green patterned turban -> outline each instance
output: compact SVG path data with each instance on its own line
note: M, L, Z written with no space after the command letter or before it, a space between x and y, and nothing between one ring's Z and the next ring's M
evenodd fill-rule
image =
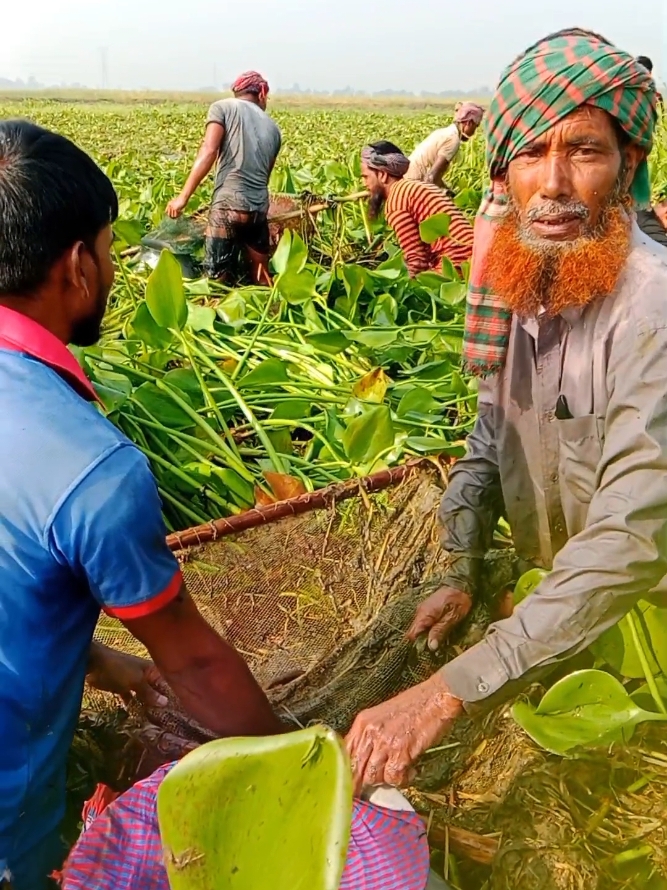
M503 73L487 114L487 161L492 179L502 175L518 152L579 107L586 104L602 109L614 117L631 140L647 151L651 150L657 114L657 95L655 83L650 73L631 56L594 33L579 29L569 29L541 40L513 62ZM645 204L651 199L647 163L641 163L632 187L632 194L638 204Z

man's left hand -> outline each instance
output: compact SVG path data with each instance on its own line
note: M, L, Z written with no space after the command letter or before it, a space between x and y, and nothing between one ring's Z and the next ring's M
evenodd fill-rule
M152 661L116 651L97 643L92 643L89 666L86 678L87 683L97 689L119 695L127 705L135 698L148 708L164 707L167 703L166 697L159 692L155 685L161 680L160 674Z
M388 785L400 786L409 783L413 773L413 765L422 754L435 745L449 732L454 722L463 713L463 703L449 692L440 674L436 673L426 681L375 707L362 712L358 715L346 739L347 748L350 755L354 777L355 795L365 786Z

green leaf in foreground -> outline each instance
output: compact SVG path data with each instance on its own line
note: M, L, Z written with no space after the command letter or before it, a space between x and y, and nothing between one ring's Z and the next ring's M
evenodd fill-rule
M311 890L338 890L349 844L352 809L351 773L342 740L330 729L318 725L298 732L266 737L232 738L209 742L189 754L168 773L158 791L157 811L170 887L175 890L255 890L259 888L286 890L302 887Z
M286 363L277 358L271 358L263 361L255 368L243 377L238 383L239 389L289 382Z
M445 213L440 213L434 215L423 221L420 225L420 237L425 243L432 244L440 238L448 235L451 221L449 215Z
M181 330L187 321L188 313L180 265L174 256L167 250L163 250L157 265L150 275L146 287L146 302L151 315L156 323L161 327L173 330Z
M174 337L171 332L155 322L146 302L142 302L137 307L134 314L129 323L127 335L130 339L136 339L142 341L144 345L157 349L163 349L168 347L172 344Z
M342 439L347 457L354 464L367 464L372 462L378 455L392 446L394 442L395 433L390 411L387 406L379 405L368 410L351 420L342 435Z
M663 716L640 708L628 694L620 682L606 672L595 670L584 670L572 673L556 683L547 692L536 709L524 701L516 702L512 709L513 718L537 744L554 754L565 755L577 748L602 744L607 736L645 721L655 721L666 720Z

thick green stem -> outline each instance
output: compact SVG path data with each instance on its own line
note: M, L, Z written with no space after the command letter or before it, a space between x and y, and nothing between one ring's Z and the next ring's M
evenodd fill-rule
M645 650L640 636L639 629L638 620L635 614L637 607L635 607L626 616L636 650L651 694L660 713L667 716L667 709L660 693L654 676L649 663L649 657Z

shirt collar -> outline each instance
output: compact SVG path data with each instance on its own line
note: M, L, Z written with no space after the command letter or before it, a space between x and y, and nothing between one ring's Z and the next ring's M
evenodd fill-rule
M24 353L47 365L59 374L81 396L90 401L99 401L97 394L75 357L57 337L35 321L20 313L6 307L0 306L0 349Z

